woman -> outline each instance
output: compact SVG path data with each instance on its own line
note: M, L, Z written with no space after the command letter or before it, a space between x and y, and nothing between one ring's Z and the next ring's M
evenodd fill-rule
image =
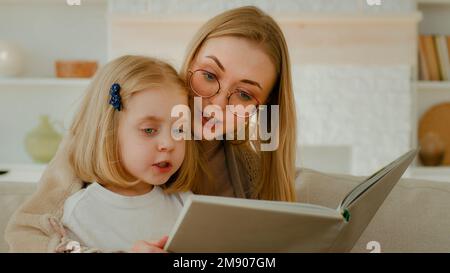
M295 170L296 112L292 87L288 49L282 31L273 19L255 7L242 7L222 13L208 21L198 32L189 48L181 73L188 83L193 95L201 97L201 107L194 103L191 108L207 117L210 104L220 108L223 114L211 120L206 117L202 118L200 126L194 124L195 135L201 134L207 126L210 133L214 136L227 135L232 130L230 124L236 121L247 124L253 113L237 113L226 110L226 106L236 104L237 99L245 98L249 105L279 105L279 115L277 131L278 148L273 151L262 151L258 148L261 141L211 141L201 140L199 144L203 150L204 160L202 176L204 186L194 189L194 193L272 200L295 201L295 192L294 188ZM53 252L60 241L61 235L55 231L51 223L60 222L65 200L83 187L83 182L75 176L66 151L70 137L68 133L58 151L41 178L38 189L26 203L22 205L11 219L6 231L6 238L12 252L25 251Z

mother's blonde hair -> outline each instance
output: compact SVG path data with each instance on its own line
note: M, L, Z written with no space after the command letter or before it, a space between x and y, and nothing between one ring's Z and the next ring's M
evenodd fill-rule
M189 93L186 89L184 81L178 75L175 69L162 61L147 57L127 55L116 59L108 63L97 72L87 89L70 130L73 136L69 148L69 159L77 176L82 180L88 182L95 181L104 184L111 184L122 187L132 186L140 182L127 171L120 162L120 156L119 141L117 135L118 122L121 111L117 111L108 103L110 96L109 91L114 82L121 85L120 93L122 104L126 110L127 102L134 93L148 89L163 87L168 92L178 92L189 97ZM196 189L195 178L197 168L198 154L195 141L186 141L186 152L184 160L180 168L163 187L168 192Z
M295 176L296 130L296 115L291 76L290 63L288 50L283 33L277 23L269 16L256 7L249 6L230 10L216 16L203 25L197 33L189 47L181 73L186 78L189 69L198 52L207 39L228 36L240 37L259 44L271 59L276 69L277 79L268 99L262 104L271 105L279 105L279 145L277 150L270 152L260 152L252 151L253 155L259 163L257 175L252 186L252 198L272 200L295 201L295 188L294 184ZM250 143L246 142L239 148L248 150L252 149Z

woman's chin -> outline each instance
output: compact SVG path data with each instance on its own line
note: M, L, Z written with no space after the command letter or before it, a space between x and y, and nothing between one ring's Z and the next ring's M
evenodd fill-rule
M225 134L225 130L223 128L217 127L214 124L212 127L206 124L202 124L202 126L197 126L193 131L194 136L196 140L208 140L223 139Z

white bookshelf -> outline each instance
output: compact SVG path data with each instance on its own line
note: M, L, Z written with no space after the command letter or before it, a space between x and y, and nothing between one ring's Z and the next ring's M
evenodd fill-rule
M410 168L407 173L406 176L417 179L423 179L435 181L444 182L450 183L450 167L426 167L416 166Z
M13 43L21 49L23 56L23 72L20 76L13 78L0 78L0 123L1 127L0 140L0 164L33 164L32 160L26 151L24 141L26 134L39 125L39 115L47 115L54 124L56 130L61 133L65 133L69 126L90 79L66 78L57 78L55 71L55 60L96 60L100 66L107 62L107 0L81 0L81 6L68 6L66 0L0 0L0 40ZM30 171L29 178L17 176L3 178L10 180L36 180L35 172Z
M272 14L273 18L279 23L283 24L287 24L291 23L296 24L325 24L348 23L380 23L380 21L387 23L392 23L415 22L420 20L421 16L420 12L410 12L406 13L396 12L377 14L360 13L330 12L314 13L310 12L308 13ZM115 12L117 13L107 15L109 20L114 19L115 23L123 24L132 23L146 23L171 24L169 23L179 24L180 22L187 23L202 24L212 17L209 15L205 15L195 16L191 14L187 15L182 15L178 14L175 16L160 15L162 16L151 16L147 14L131 14L123 12Z
M450 0L417 0L416 2L419 4L450 4Z
M444 91L449 91L450 89L450 81L419 81L416 84L416 88L417 86L418 90L433 90Z
M418 123L421 117L428 109L434 105L445 102L450 102L450 82L420 81L416 83L417 110L417 121Z
M89 83L90 79L72 78L49 78L51 77L45 78L46 77L38 78L39 77L33 78L0 78L0 93L3 88L11 88L11 87L19 89L22 88L27 88L27 89L35 87L54 87L63 88L67 87L68 88L73 87L78 88L76 87L85 88Z
M425 112L431 107L441 103L450 102L450 81L414 81L415 99L413 112L415 123L415 127L413 127L413 143L416 147L418 143L417 130L420 119ZM422 15L422 19L417 30L419 34L436 34L450 36L450 0L417 0L417 9ZM420 161L416 159L416 164L410 168L409 176L414 178L427 179L445 182L450 182L450 166L426 167L420 165Z
M47 165L45 164L40 164L33 163L29 164L0 164L0 183L5 182L12 183L10 182L19 183L37 183L42 175Z

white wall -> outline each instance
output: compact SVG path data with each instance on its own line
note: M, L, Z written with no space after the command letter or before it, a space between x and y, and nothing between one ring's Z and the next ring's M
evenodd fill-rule
M299 144L304 145L339 145L351 147L351 155L352 163L350 173L363 175L374 172L410 149L411 123L412 91L410 81L410 67L405 65L399 66L312 65L300 67L294 67L293 75L299 124ZM337 163L347 158L337 158Z
M378 6L369 6L366 0L210 0L206 1L202 0L109 0L109 6L110 11L124 13L146 13L158 16L163 16L173 14L199 14L203 16L208 13L211 16L222 11L232 8L245 5L254 5L259 7L265 11L274 14L295 14L299 12L312 13L320 13L327 12L331 13L340 12L362 12L366 13L415 11L415 0L381 0L382 4Z
M96 1L83 1L81 6L68 6L65 1L8 1L0 0L0 40L13 41L25 51L26 61L25 77L55 77L54 61L58 59L92 59L104 63L106 59L106 2Z
M178 66L181 62L188 42L200 25L209 18L226 9L240 5L255 4L271 14L279 21L287 39L294 69L294 80L300 120L299 127L299 144L337 147L335 151L345 151L347 160L352 159L351 172L361 174L369 173L410 145L411 121L407 119L410 108L409 67L416 65L416 33L417 21L414 1L404 0L383 0L380 7L369 7L364 0L260 0L256 1L236 0L229 1L177 0L164 1L150 0L110 0L107 7L104 1L83 1L80 7L69 7L62 1L50 0L42 2L12 1L0 0L0 38L18 41L29 54L26 76L53 76L53 61L58 58L89 58L96 59L103 63L107 60L125 53L139 53L161 57ZM81 94L83 85L62 89L55 85L50 89L29 87L21 91L0 85L0 127L0 163L17 163L32 162L23 150L23 140L25 133L37 124L38 114L47 113L55 119L69 123L74 108L74 104ZM301 162L319 162L330 157L327 153L317 155L317 160L304 160ZM372 130L389 132L378 139ZM349 162L337 162L339 166L348 170ZM381 103L386 99L391 100L389 104ZM344 109L353 109L353 114ZM354 119L349 124L347 117ZM331 87L336 87L340 95ZM323 131L326 123L328 131ZM394 13L400 16L388 16ZM315 154L309 150L308 155Z
M100 64L105 63L107 56L106 48L107 38L106 20L107 6L107 1L82 1L82 6L68 6L63 0L53 1L15 1L0 0L0 40L12 41L21 47L26 56L25 67L23 78L25 82L20 82L20 78L11 84L0 79L0 164L21 163L31 163L32 161L25 151L24 140L26 133L38 125L39 115L44 114L50 115L51 119L64 124L67 129L75 109L77 100L84 90L86 84L55 84L45 80L41 81L25 80L29 78L51 78L55 76L54 61L58 59L88 59L97 60Z
M109 50L111 58L128 52L155 55L163 58L178 66L182 63L185 49L194 33L204 21L225 9L242 4L255 4L273 15L283 30L287 40L293 66L293 79L299 118L299 146L312 146L303 153L299 151L299 162L305 166L325 171L342 172L365 175L371 173L398 156L411 146L412 122L412 107L411 69L416 63L417 16L413 1L383 1L382 7L370 7L363 1L356 0L330 1L203 1L196 0L180 1L136 1L128 2L117 0L111 5ZM335 167L340 165L342 169L332 169L329 158L333 158ZM389 17L394 11L399 15ZM381 17L369 17L375 14Z
M39 124L39 115L49 115L54 125L55 129L61 133L65 133L77 108L77 104L80 100L85 84L78 84L72 87L53 85L19 87L12 85L2 85L4 90L0 90L1 95L0 106L0 123L1 127L0 140L0 164L11 164L32 163L31 157L26 153L24 143L26 134L33 129Z

